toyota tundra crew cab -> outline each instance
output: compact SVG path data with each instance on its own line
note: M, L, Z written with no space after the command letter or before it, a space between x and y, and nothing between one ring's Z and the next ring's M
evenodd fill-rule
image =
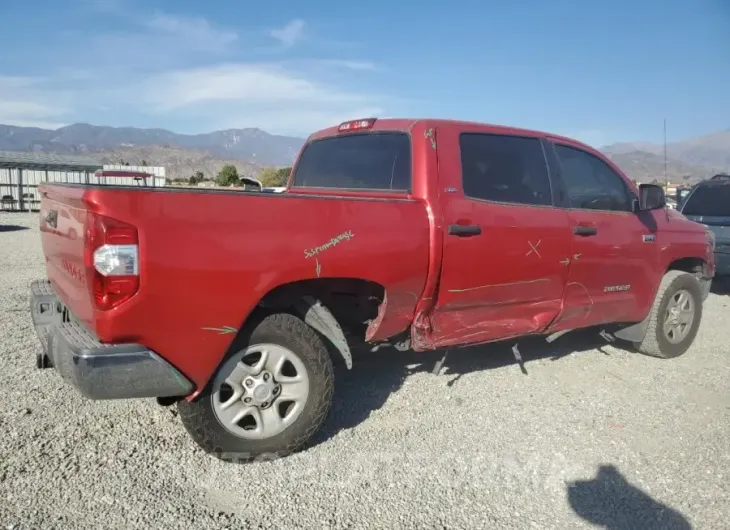
M265 453L283 456L301 448L324 422L333 399L333 361L352 369L352 345L389 343L420 352L539 335L550 339L574 329L597 326L645 354L666 358L683 355L695 340L714 269L714 240L707 228L666 207L663 189L652 185L635 186L611 161L592 148L571 139L545 133L477 123L422 119L361 119L316 132L308 138L296 160L285 191L276 194L227 190L63 184L42 184L40 228L48 278L31 284L31 313L42 344L37 366L52 368L90 399L153 398L177 406L185 429L204 450L226 460L247 461Z

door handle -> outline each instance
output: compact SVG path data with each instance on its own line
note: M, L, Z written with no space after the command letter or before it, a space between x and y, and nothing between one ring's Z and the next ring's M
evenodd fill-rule
M573 234L581 236L593 236L597 234L597 227L593 226L578 225L573 228Z
M448 226L448 234L460 237L464 237L477 235L481 235L481 227L478 225L466 225L452 224Z

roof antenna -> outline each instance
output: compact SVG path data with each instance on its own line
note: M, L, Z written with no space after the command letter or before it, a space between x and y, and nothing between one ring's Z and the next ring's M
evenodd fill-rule
M664 171L665 193L669 194L668 193L668 189L669 189L668 185L667 166L667 131L666 118L664 118L663 126L664 144L663 148L664 162Z

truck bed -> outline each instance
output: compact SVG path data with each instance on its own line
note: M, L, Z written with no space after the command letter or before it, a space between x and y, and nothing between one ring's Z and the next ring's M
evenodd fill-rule
M197 384L202 384L217 365L239 326L270 290L292 282L330 278L359 278L384 286L387 301L378 320L382 334L391 335L407 328L426 281L429 253L429 225L425 203L402 196L381 198L351 197L329 193L320 195L289 193L275 194L234 191L51 184L41 186L41 223L43 247L47 262L47 274L53 288L70 311L101 343L130 342L140 343L162 355ZM139 232L139 292L120 306L107 311L96 309L85 274L84 240L85 216L88 211L133 225ZM43 221L53 209L59 213L55 229Z

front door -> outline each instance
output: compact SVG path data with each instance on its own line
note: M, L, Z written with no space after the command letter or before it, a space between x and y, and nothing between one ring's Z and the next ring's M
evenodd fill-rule
M439 157L439 177L444 225L442 271L432 322L434 347L485 342L540 332L559 314L568 271L571 241L567 211L553 207L551 185L542 143L539 138L473 132L460 134L460 129L439 130L439 153L460 153L461 156Z
M556 143L554 147L560 177L569 201L568 209L572 235L572 254L565 294L565 308L551 327L550 332L614 322L635 322L643 319L647 300L652 298L659 257L659 234L653 212L633 213L633 202L636 197L625 179L600 157L574 145Z

